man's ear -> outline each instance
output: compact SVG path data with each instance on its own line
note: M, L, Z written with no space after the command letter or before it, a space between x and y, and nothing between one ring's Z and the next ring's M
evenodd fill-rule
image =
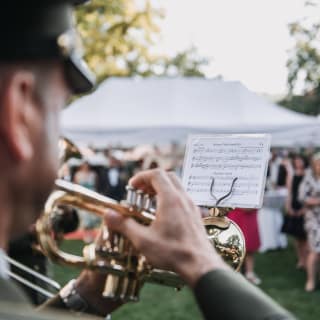
M29 160L33 156L34 150L31 131L32 121L30 121L34 114L34 103L35 77L31 72L25 71L17 71L8 77L5 82L2 97L0 112L2 125L1 123L2 130L1 134L7 147L10 157L14 161L21 162Z

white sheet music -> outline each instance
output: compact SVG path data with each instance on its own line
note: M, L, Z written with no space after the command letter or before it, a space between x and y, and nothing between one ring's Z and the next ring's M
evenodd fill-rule
M222 207L257 208L262 206L270 148L271 137L267 134L218 134L216 135L195 135L189 136L184 160L183 177L182 179L184 187L193 200L198 205L212 207L217 205L217 201L229 193L232 188L232 193L221 201L217 206Z

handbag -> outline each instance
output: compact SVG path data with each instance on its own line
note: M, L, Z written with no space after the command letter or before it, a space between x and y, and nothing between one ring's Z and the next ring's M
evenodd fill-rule
M285 214L283 223L281 228L281 232L296 237L300 238L304 238L306 237L306 233L304 229L304 217L302 216L292 216L286 215Z

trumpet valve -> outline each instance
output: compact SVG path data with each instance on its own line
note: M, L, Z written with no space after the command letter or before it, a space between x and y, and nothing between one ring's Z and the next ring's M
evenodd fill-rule
M137 190L136 193L136 201L135 206L137 210L141 211L144 207L144 194L142 190Z
M147 194L144 195L144 200L143 209L147 211L150 211L152 203L151 197Z
M131 206L135 206L136 202L137 194L135 189L131 186L127 185L126 188L127 193L126 196L126 200L125 200L127 204L127 205Z
M139 279L136 279L133 275L119 276L118 275L108 274L106 280L104 290L102 295L106 298L117 300L119 299L123 301L128 301L135 302L139 300L139 293L142 283Z

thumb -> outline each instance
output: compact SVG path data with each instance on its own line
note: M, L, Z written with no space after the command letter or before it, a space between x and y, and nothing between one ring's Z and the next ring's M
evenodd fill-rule
M133 244L136 249L139 250L148 242L151 236L150 231L150 227L144 226L137 222L133 219L129 217L126 217L115 211L111 210L106 210L104 216L107 227L112 230L116 231L122 234L130 240Z

